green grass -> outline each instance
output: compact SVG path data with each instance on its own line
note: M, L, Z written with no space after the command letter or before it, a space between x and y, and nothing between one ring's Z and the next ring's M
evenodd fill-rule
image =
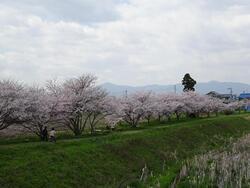
M68 138L59 140L56 144L39 142L35 140L24 142L24 138L18 139L14 141L0 141L0 187L85 187L89 188L94 187L118 187L131 182L138 186L144 186L135 182L141 174L141 170L146 163L154 177L146 183L153 183L157 176L162 185L168 186L179 169L182 161L195 155L225 145L225 138L231 137L236 138L250 132L250 121L245 118L248 114L243 115L221 116L217 118L213 118L193 120L163 124L159 124L152 122L151 126L143 126L139 129L122 131L111 133L106 135L73 139ZM176 153L176 158L173 154ZM165 170L162 169L165 165Z

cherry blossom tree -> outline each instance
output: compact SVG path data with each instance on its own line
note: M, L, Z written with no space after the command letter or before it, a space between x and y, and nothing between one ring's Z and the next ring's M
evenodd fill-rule
M190 91L191 92L186 92L182 94L183 99L185 103L186 111L186 112L189 117L199 117L203 110L204 110L205 104L204 105L205 96L199 95L198 93Z
M223 111L225 107L225 103L224 105L223 100L220 99L207 96L207 100L205 102L205 113L206 111L208 118L210 115L210 113L215 113L217 117L218 115L218 113Z
M1 81L0 82L0 130L2 130L12 125L17 124L21 124L25 122L26 120L25 108L25 104L24 95L25 97L23 86L17 82L15 81L7 80L3 80Z
M159 94L155 96L154 99L154 107L155 105L154 113L154 117L156 117L159 121L160 122L163 115L164 115L166 107L165 105L166 103L164 101L165 95L163 94Z
M244 109L245 105L246 107L246 102L244 101L235 101L225 104L225 113L229 114L234 112L235 111L239 111L239 114L241 110Z
M168 116L170 120L170 116L173 114L175 114L178 121L180 118L180 117L182 114L187 112L188 110L185 104L185 98L182 97L184 96L177 94L168 94L167 100L169 111L168 109L169 116Z
M157 95L156 104L157 102L156 113L156 117L160 120L162 116L165 116L169 119L167 120L171 120L171 117L174 113L179 121L179 119L182 113L185 113L187 110L186 105L185 105L183 96L181 95L169 93L164 93L162 94Z
M122 117L120 117L120 109L121 107L120 98L118 98L114 96L108 98L109 104L110 108L111 106L112 112L107 115L106 115L104 119L107 126L107 128L112 129L114 129L118 123L123 121Z
M157 95L150 93L149 94L147 100L147 102L144 108L144 114L142 118L146 119L148 124L149 124L151 119L154 117L155 113L155 112L157 109Z
M97 123L102 117L102 113L105 113L106 107L103 106L107 104L105 100L107 93L101 88L96 86L95 84L97 77L87 74L81 76L77 78L70 79L61 84L54 84L54 82L50 82L49 86L50 90L58 99L59 103L57 109L57 118L60 122L66 126L76 135L81 135L88 124L91 128L91 132L94 132L94 127Z
M107 116L112 115L114 112L114 107L112 102L111 101L112 99L106 95L108 94L103 90L99 88L94 92L98 92L94 94L96 96L89 104L88 109L89 116L88 120L88 124L90 127L92 135L95 131L96 126L100 120L102 120Z
M26 95L27 107L25 112L27 117L28 121L23 124L24 127L34 133L42 139L43 139L43 129L50 124L55 123L56 117L55 119L56 108L58 107L58 103L57 98L52 95L49 94L46 89L37 87L30 87L25 90L27 90Z
M146 110L148 107L150 99L151 92L136 92L136 93L120 98L119 103L119 107L117 113L119 117L120 117L127 123L132 127L137 127L138 124L145 114Z

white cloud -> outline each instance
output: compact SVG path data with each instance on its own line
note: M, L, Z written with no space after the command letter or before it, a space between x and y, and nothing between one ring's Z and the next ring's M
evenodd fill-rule
M243 0L224 0L220 2L213 0L209 1L201 0L174 0L170 1L160 0L140 0L120 1L116 0L94 1L73 1L70 7L66 6L69 1L65 0L59 1L45 1L41 3L37 1L12 1L0 0L0 59L0 77L12 77L29 82L43 82L48 79L57 77L62 78L75 76L87 72L95 73L101 82L108 81L118 83L135 85L157 83L163 84L179 82L185 72L190 72L199 81L219 80L248 82L244 75L250 75L249 63L250 31L250 3ZM89 20L88 15L94 17Z

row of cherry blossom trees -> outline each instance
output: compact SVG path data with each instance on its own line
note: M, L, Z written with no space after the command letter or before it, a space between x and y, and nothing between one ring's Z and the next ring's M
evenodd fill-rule
M140 121L145 120L149 123L150 119L159 119L159 121L164 117L170 119L174 116L179 120L182 114L188 117L198 117L205 114L209 117L212 112L217 115L221 112L229 111L234 112L232 111L244 109L245 103L244 101L236 101L228 103L222 100L193 92L185 92L181 94L171 94L167 93L161 94L155 94L151 92L138 92L128 96L124 96L116 99L116 104L117 104L115 109L116 117L121 119L126 122L133 127L136 127ZM112 114L112 118L114 117Z
M115 126L117 122L121 121L125 122L132 127L137 127L140 121L149 121L152 119L157 119L161 120L164 117L169 119L174 116L178 119L183 115L196 117L202 114L209 116L213 113L217 114L224 111L233 111L240 109L244 106L244 102L237 101L227 104L224 101L204 95L200 95L194 92L185 92L181 94L170 94L166 93L160 94L155 94L151 92L137 92L128 96L116 97L109 96L107 92L100 87L96 86L96 77L91 75L82 75L81 77L69 79L61 83L54 81L49 81L45 87L35 86L32 87L20 84L18 82L6 80L0 81L0 130L4 129L12 125L22 126L42 138L42 131L45 126L58 125L65 127L72 131L76 135L81 135L87 128L94 134L97 124L101 121L113 126Z
M96 77L89 75L83 75L81 77L67 80L61 84L54 81L49 81L46 87L35 86L31 87L23 85L17 82L6 80L0 82L0 130L4 129L12 125L20 125L42 138L42 132L45 126L54 125L61 125L66 127L72 131L76 135L81 135L86 127L86 126L90 127L92 133L94 133L97 123L107 115L110 115L113 109L112 102L110 102L106 92L101 88L95 85Z

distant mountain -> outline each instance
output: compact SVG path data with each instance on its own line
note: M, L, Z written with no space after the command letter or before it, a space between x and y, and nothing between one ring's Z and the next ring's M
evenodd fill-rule
M176 86L176 90L179 94L182 90L183 86L181 84L171 85L154 85L136 86L122 85L118 85L110 83L105 83L100 86L107 90L110 94L110 95L114 95L117 96L125 94L125 92L132 93L138 91L152 91L157 93L166 92L174 92ZM209 81L211 82L202 83L198 83L195 88L196 88L196 91L200 93L205 94L211 91L215 91L222 94L229 93L230 93L229 89L227 88L232 88L233 92L233 94L237 94L237 95L243 92L250 92L250 85L242 83L227 82Z

